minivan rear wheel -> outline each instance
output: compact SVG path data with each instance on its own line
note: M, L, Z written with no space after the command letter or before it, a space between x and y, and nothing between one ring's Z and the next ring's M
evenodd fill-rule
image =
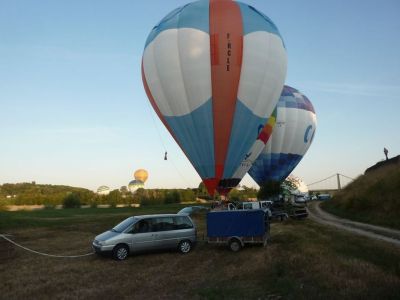
M127 246L125 245L117 245L113 250L113 255L114 259L121 261L126 259L127 258L129 254L129 250Z
M178 246L178 249L180 253L185 254L190 252L192 248L192 243L188 240L184 240L180 242Z

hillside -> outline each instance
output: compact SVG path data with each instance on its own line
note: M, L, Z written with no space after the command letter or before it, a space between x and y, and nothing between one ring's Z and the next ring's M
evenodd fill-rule
M28 205L35 204L50 204L54 205L61 204L64 197L69 193L73 192L79 194L83 200L87 200L93 197L94 193L87 189L62 185L39 184L33 183L14 183L16 184L6 183L0 186L0 201L3 203L19 205L22 204Z
M359 177L345 188L334 196L332 200L322 204L322 208L330 212L339 216L358 221L400 229L400 164L395 164L390 162L386 164L382 163L377 168L369 168L365 174Z

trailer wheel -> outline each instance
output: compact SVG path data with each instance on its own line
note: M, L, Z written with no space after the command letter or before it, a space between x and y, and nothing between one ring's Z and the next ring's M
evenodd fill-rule
M236 238L232 238L229 242L229 249L234 252L237 252L241 250L242 246L241 242Z

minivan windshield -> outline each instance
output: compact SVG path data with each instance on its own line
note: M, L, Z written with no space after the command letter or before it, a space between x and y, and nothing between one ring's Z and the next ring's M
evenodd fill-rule
M136 222L136 218L134 217L129 217L114 227L111 231L117 232L121 233L122 232L134 223Z

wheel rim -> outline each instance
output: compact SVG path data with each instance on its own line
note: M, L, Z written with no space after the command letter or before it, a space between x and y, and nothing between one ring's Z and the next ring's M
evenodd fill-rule
M180 248L181 252L186 253L190 251L191 247L190 243L188 242L182 242Z
M122 260L126 258L128 253L126 249L124 248L120 248L119 250L118 248L117 255L118 259Z

